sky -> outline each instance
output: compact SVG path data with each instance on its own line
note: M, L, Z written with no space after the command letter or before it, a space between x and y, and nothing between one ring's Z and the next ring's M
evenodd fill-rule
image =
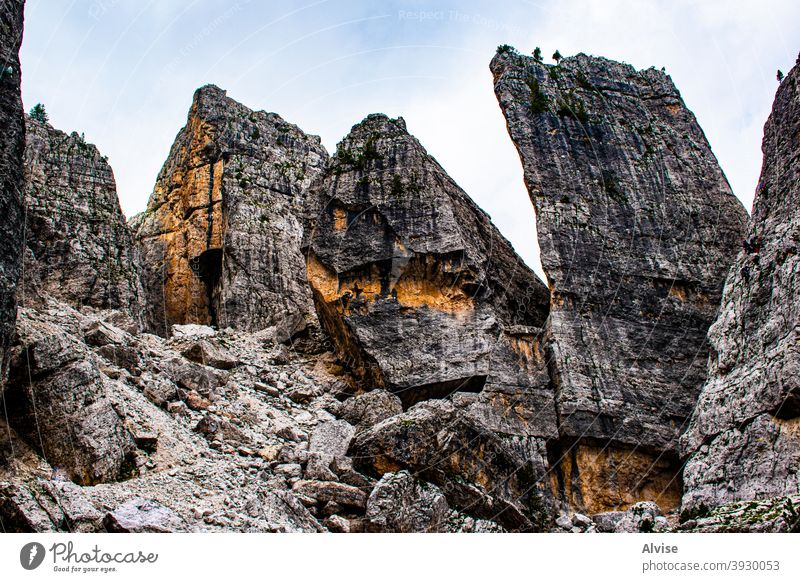
M127 217L143 211L176 133L184 125L195 88L213 82L251 109L274 111L308 133L320 135L329 152L367 113L380 112L405 118L408 129L486 212L530 267L541 273L533 210L523 183L521 165L494 95L488 64L499 44L510 44L527 55L538 45L545 55L587 53L630 63L638 68L665 67L699 121L735 192L749 212L760 169L762 132L777 88L776 70L789 71L800 51L800 3L795 0L710 0L636 1L622 0L494 1L216 0L27 0L22 51L23 100L27 109L42 101L55 128L83 134L108 157L116 178L121 205Z

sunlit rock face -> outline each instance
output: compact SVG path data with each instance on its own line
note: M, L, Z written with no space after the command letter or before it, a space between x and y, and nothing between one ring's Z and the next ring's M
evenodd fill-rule
M255 112L227 97L225 91L210 85L196 91L186 126L180 131L157 180L147 210L133 220L144 272L144 283L148 301L148 327L156 332L165 335L172 324L199 323L252 331L276 325L302 326L316 319L309 289L305 279L305 265L299 248L302 236L301 218L307 187L323 169L328 157L317 136L309 136L274 113Z
M113 173L106 159L93 144L87 143L82 135L64 133L46 124L26 116L26 140L25 157L26 249L24 285L25 303L31 304L49 296L78 308L86 306L98 309L116 309L125 312L138 323L142 321L143 293L134 255L132 235L120 207Z
M708 351L705 335L717 311L724 277L742 242L747 212L733 195L701 129L667 74L653 69L638 71L628 65L581 54L550 66L503 47L491 62L495 91L523 165L526 184L536 212L542 263L550 285L550 317L547 332L547 352L555 388L561 442L554 454L563 464L559 480L560 496L576 506L599 510L658 495L667 506L675 506L681 496L677 440L686 423L703 382ZM619 448L630 451L629 468L615 469ZM616 477L641 470L644 475L621 488ZM601 491L604 485L618 491L609 497Z
M795 66L779 86L771 114L765 126L762 148L764 159L752 215L742 249L728 275L719 315L708 334L712 349L707 379L687 431L682 438L683 453L689 456L685 471L684 508L690 511L735 501L796 494L800 485L800 277L800 219L798 215L800 174L798 155L800 151L800 67Z

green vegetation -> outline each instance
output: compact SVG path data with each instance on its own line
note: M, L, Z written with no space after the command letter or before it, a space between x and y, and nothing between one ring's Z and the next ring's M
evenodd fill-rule
M592 85L582 71L578 71L575 77L577 85L582 88L586 90L592 91L596 88Z
M515 48L513 46L506 44L502 44L497 47L497 53L500 54L512 54L516 52Z
M777 74L776 77L779 83L784 79L784 75L782 71L781 70L777 70Z
M583 124L587 124L589 120L588 114L582 101L570 92L563 98L559 100L557 112L560 117L571 117Z
M548 109L548 101L546 96L542 91L538 80L533 75L529 75L526 79L526 84L530 90L531 95L529 108L532 114L540 114L544 112Z
M532 54L534 59L538 62L542 62L542 53L540 47L536 47L533 52Z
M336 163L334 168L334 172L339 174L350 168L361 171L364 170L368 161L382 160L383 156L378 151L376 145L377 141L380 136L376 133L372 133L367 139L364 144L363 150L359 153L355 154L349 149L342 146L339 147L334 157Z
M42 123L48 123L49 118L46 112L45 107L42 103L38 103L29 111L29 116L33 119Z
M558 50L556 50L552 56L553 60L557 62L555 63L559 63L562 58L562 56Z

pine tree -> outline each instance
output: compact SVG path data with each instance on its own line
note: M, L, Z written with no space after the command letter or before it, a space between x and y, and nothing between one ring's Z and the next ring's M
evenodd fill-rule
M553 55L552 58L557 62L555 63L559 63L562 58L562 56L558 50L556 50Z
M42 123L47 123L49 119L44 106L42 103L38 103L30 110L29 115L32 119L36 120Z
M533 52L533 57L535 60L540 62L542 59L542 53L540 48L536 47Z
M776 77L779 83L783 81L784 76L783 72L781 70L777 70L777 74Z

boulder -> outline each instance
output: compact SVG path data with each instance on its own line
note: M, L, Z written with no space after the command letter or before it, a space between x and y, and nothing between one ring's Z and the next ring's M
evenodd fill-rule
M336 414L351 424L360 428L367 428L403 412L401 400L395 395L385 390L377 389L367 393L349 398L334 408Z
M402 533L438 532L447 530L450 509L444 495L438 487L418 480L407 470L394 473L386 473L378 482L367 500L366 513L367 531Z
M378 477L405 469L440 488L450 505L474 517L494 521L509 530L542 531L549 529L552 502L544 443L534 438L523 438L501 435L477 423L459 408L445 400L434 400L418 404L402 414L392 417L357 435L350 452L357 468L369 475Z
M134 497L105 515L103 523L107 531L113 533L173 533L187 530L187 526L183 519L170 509L153 500Z
M62 329L38 320L27 310L22 310L19 327L21 345L12 365L10 382L4 399L10 425L54 467L65 471L72 481L85 485L125 478L133 471L134 443L120 416L112 405L104 379L86 346Z

